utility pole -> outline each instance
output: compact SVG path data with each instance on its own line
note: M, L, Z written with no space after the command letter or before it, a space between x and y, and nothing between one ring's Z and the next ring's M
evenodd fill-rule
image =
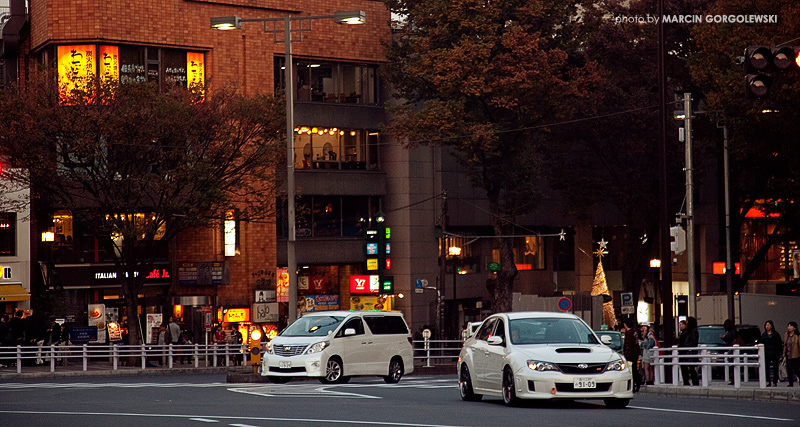
M729 141L727 124L723 124L723 157L724 179L724 205L726 244L726 266L725 277L727 300L727 310L729 319L735 319L734 291L733 286L733 275L735 272L732 253L732 242L730 212L730 182L729 172L730 168L729 163Z
M688 284L688 315L697 317L695 296L696 292L695 257L694 220L693 185L692 156L692 117L693 113L691 103L691 93L684 93L683 99L684 103L685 150L685 172L686 190L687 210L686 215L687 223L686 238L687 260Z
M443 303L446 280L446 258L447 254L446 235L447 209L447 205L446 190L442 190L442 196L440 225L441 229L440 248L440 273L438 277L438 284L436 307L437 339L445 339L444 334L443 309Z

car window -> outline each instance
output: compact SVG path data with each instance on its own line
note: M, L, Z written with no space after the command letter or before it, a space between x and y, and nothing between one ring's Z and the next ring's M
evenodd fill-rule
M559 344L563 343L572 344L599 344L595 336L586 324L577 319L571 318L524 318L510 320L509 327L511 334L511 344Z
M491 318L483 323L483 324L476 335L476 339L484 341L488 340L489 336L491 335L495 325L497 318Z
M713 327L702 327L698 328L698 345L705 345L726 346L725 341L719 336L725 332L723 326L715 326Z
M494 331L493 336L497 336L501 338L505 341L505 332L504 323L502 319L498 319L496 323L496 326Z
M358 316L347 321L342 327L336 335L337 338L345 336L344 333L345 330L350 328L355 329L356 333L355 335L362 335L365 333L364 326L362 321Z
M365 315L364 318L371 333L376 335L393 334L408 334L409 332L408 328L402 317L398 316L383 316Z

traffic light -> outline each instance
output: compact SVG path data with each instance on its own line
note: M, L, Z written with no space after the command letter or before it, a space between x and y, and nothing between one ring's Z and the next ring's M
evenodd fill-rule
M680 226L675 226L670 228L670 234L671 238L670 247L671 251L678 255L682 254L686 249L686 241L685 230Z
M773 84L777 75L800 70L800 46L777 46L772 48L765 46L750 46L745 49L744 62L746 74L745 78L746 94L748 98L759 98L767 96L770 88Z
M250 361L251 365L256 365L260 364L261 360L261 344L262 332L260 327L256 327L250 331L248 338L248 346L250 354Z

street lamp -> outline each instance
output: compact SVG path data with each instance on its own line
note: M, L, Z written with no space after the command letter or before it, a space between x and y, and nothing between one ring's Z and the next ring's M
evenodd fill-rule
M212 17L210 21L211 28L221 30L241 29L242 22L261 22L265 33L272 34L276 43L284 42L285 51L285 64L284 71L286 106L287 169L287 214L289 236L287 242L287 267L289 275L288 293L289 298L288 305L287 323L291 324L297 317L297 266L295 252L296 233L295 212L294 147L294 134L293 107L294 89L292 63L292 32L298 35L297 41L302 41L304 32L312 30L312 21L320 19L333 19L336 23L349 25L365 23L365 11L336 11L333 15L315 16L298 16L286 15L281 18L264 18L244 19L237 16L219 17ZM292 29L292 21L300 21L298 28ZM278 25L281 20L285 27L281 30ZM283 39L278 38L281 32L283 33ZM271 28L266 24L272 22Z

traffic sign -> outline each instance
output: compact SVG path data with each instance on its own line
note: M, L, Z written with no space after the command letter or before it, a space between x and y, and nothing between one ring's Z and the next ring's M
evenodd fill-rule
M494 272L499 271L501 267L500 263L492 262L487 265L487 270Z
M633 293L631 292L623 292L625 293L621 293L621 305L624 306L634 306L633 297Z
M571 304L572 304L570 299L566 297L562 297L558 302L558 307L563 311L567 311L571 308Z

